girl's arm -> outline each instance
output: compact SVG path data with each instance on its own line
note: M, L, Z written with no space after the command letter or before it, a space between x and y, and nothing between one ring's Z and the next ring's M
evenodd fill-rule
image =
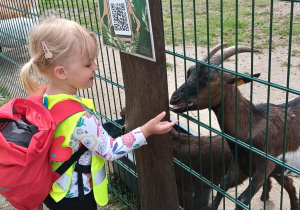
M177 121L169 122L161 122L161 120L165 115L165 111L148 122L144 125L120 137L114 139L108 135L97 118L93 115L89 113L84 114L79 121L73 133L73 138L80 141L85 146L91 151L106 160L114 160L119 158L125 155L135 149L143 145L147 144L146 139L149 136L153 134L162 134L167 132L171 130L173 126Z

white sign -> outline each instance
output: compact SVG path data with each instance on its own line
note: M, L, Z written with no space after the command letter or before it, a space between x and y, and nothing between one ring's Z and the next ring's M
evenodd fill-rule
M109 0L109 4L111 16L111 20L114 28L115 34L120 35L131 36L131 27L128 12L126 4L126 0Z

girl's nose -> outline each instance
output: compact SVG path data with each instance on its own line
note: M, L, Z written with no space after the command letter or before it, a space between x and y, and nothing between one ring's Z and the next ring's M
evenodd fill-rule
M96 71L100 68L98 66L94 61L93 63L93 70Z

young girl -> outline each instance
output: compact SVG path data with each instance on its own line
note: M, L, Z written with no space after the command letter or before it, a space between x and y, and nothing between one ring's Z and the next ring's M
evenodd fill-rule
M103 128L99 120L95 114L95 109L92 100L82 98L77 95L78 89L84 89L93 87L94 77L98 67L95 62L98 52L98 46L95 35L73 21L51 17L47 19L32 29L29 35L29 49L31 60L22 67L21 76L25 88L29 94L35 95L44 94L43 99L43 104L49 109L54 106L57 102L71 99L88 107L88 111L76 113L57 126L54 137L63 136L66 138L61 145L63 147L71 147L74 152L78 150L81 144L88 149L73 166L68 169L53 185L50 193L44 202L49 209L97 209L97 204L102 206L106 205L108 201L107 186L107 179L105 169L105 160L115 160L125 155L134 149L146 144L146 138L153 134L162 134L170 131L172 127L177 121L169 122L160 122L165 115L164 111L142 126L116 139L111 138ZM47 78L48 86L44 93L38 81L41 76ZM54 161L51 168L55 170L63 163ZM85 168L82 173L78 168Z

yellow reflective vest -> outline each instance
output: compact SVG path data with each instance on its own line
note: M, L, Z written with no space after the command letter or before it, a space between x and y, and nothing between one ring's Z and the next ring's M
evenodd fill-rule
M105 206L108 202L107 182L107 177L105 167L105 160L98 156L94 154L92 155L91 168L91 173L93 189L94 196L97 204L101 206ZM54 135L54 139L60 136L64 136L65 138L64 142L60 145L63 147L70 147L70 139L78 121L83 114L88 111L84 111L75 114L65 120L57 126ZM76 163L74 163L53 185L50 194L53 199L57 202L61 200L65 197L69 190L70 185L73 171ZM92 100L83 98L81 100L74 96L69 95L65 94L59 94L57 95L53 95L45 96L43 100L43 104L48 107L48 109L52 108L55 104L61 101L70 99L77 101L82 104L86 107L92 110L96 113L94 105ZM63 162L59 162L53 161L52 166L52 170L56 170ZM71 152L74 153L74 151Z

